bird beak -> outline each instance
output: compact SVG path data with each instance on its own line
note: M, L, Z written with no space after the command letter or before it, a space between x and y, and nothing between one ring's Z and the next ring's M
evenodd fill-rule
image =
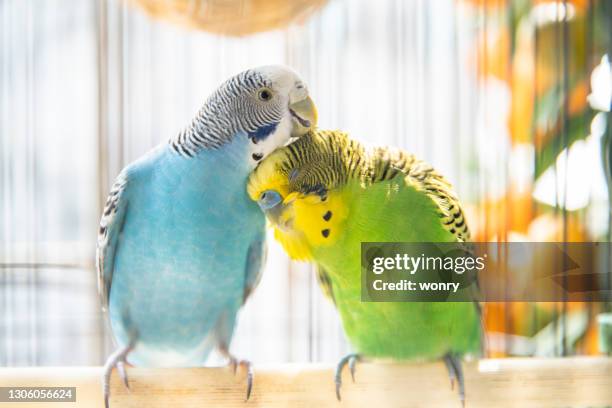
M317 111L314 103L307 93L305 96L289 105L289 111L292 117L292 122L293 126L291 134L292 137L299 137L304 135L317 126Z

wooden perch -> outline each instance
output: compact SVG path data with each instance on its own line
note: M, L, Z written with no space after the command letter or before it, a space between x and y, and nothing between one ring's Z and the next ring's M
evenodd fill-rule
M393 364L389 363L358 363L355 384L351 380L348 370L344 372L343 400L339 403L335 397L332 366L313 364L289 364L274 366L255 366L255 381L251 399L245 403L245 372L239 371L236 376L227 368L160 369L128 368L131 391L126 391L114 371L112 381L112 407L276 407L363 407L372 408L395 407L461 407L456 391L452 391L444 365L440 363ZM474 361L464 364L467 392L466 407L599 407L612 406L612 358L598 357L545 359L503 359ZM102 407L101 368L0 368L0 386L77 386L77 403L51 403L52 408ZM10 404L0 403L0 407L35 407L49 404L16 403Z

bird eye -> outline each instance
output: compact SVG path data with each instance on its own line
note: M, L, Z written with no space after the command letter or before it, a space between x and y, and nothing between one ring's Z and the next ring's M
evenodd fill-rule
M258 94L258 98L263 101L268 101L272 99L272 92L268 89L264 88L264 89L259 90Z

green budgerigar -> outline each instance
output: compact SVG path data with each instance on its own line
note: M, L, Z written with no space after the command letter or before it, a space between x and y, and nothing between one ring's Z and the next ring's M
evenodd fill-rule
M333 301L340 315L345 332L356 353L341 359L336 372L336 392L340 399L341 371L348 362L352 370L359 357L405 360L444 359L452 382L457 380L461 401L465 396L460 356L480 352L481 336L481 322L478 304L469 302L361 302L361 242L466 242L469 238L468 227L458 200L449 183L428 164L401 150L380 147L368 148L343 132L317 130L274 152L258 165L249 178L248 193L260 206L273 226L276 238L293 259L313 261L317 266L318 278L325 292Z

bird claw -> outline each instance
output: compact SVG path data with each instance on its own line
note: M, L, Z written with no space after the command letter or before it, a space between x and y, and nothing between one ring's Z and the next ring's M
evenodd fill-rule
M349 359L349 368L351 375L352 380L353 384L355 382L355 378L356 364L359 359L359 357L360 356L356 355Z
M452 358L450 354L446 354L443 359L444 362L447 369L450 382L451 390L454 391L454 387L456 380L456 375L453 363L451 361Z
M352 379L353 383L355 382L355 373L356 363L361 360L360 355L356 354L349 354L341 359L338 364L336 368L335 377L335 382L336 396L338 401L341 401L341 397L340 390L342 383L342 371L347 364L348 364Z
M125 362L123 361L119 361L116 365L118 372L119 375L125 387L128 391L131 391L129 384L128 379L127 373L125 367Z
M244 367L246 371L247 375L246 382L247 380L247 386L245 402L249 400L251 395L254 379L254 373L253 366L251 362L247 360L240 360L227 352L227 357L229 360L229 364L235 376L237 373L238 366Z
M462 406L465 407L465 390L463 373L462 369L461 360L455 355L451 353L447 353L443 358L446 366L451 384L451 390L455 391L454 390L454 386L455 382L457 383L459 396Z

